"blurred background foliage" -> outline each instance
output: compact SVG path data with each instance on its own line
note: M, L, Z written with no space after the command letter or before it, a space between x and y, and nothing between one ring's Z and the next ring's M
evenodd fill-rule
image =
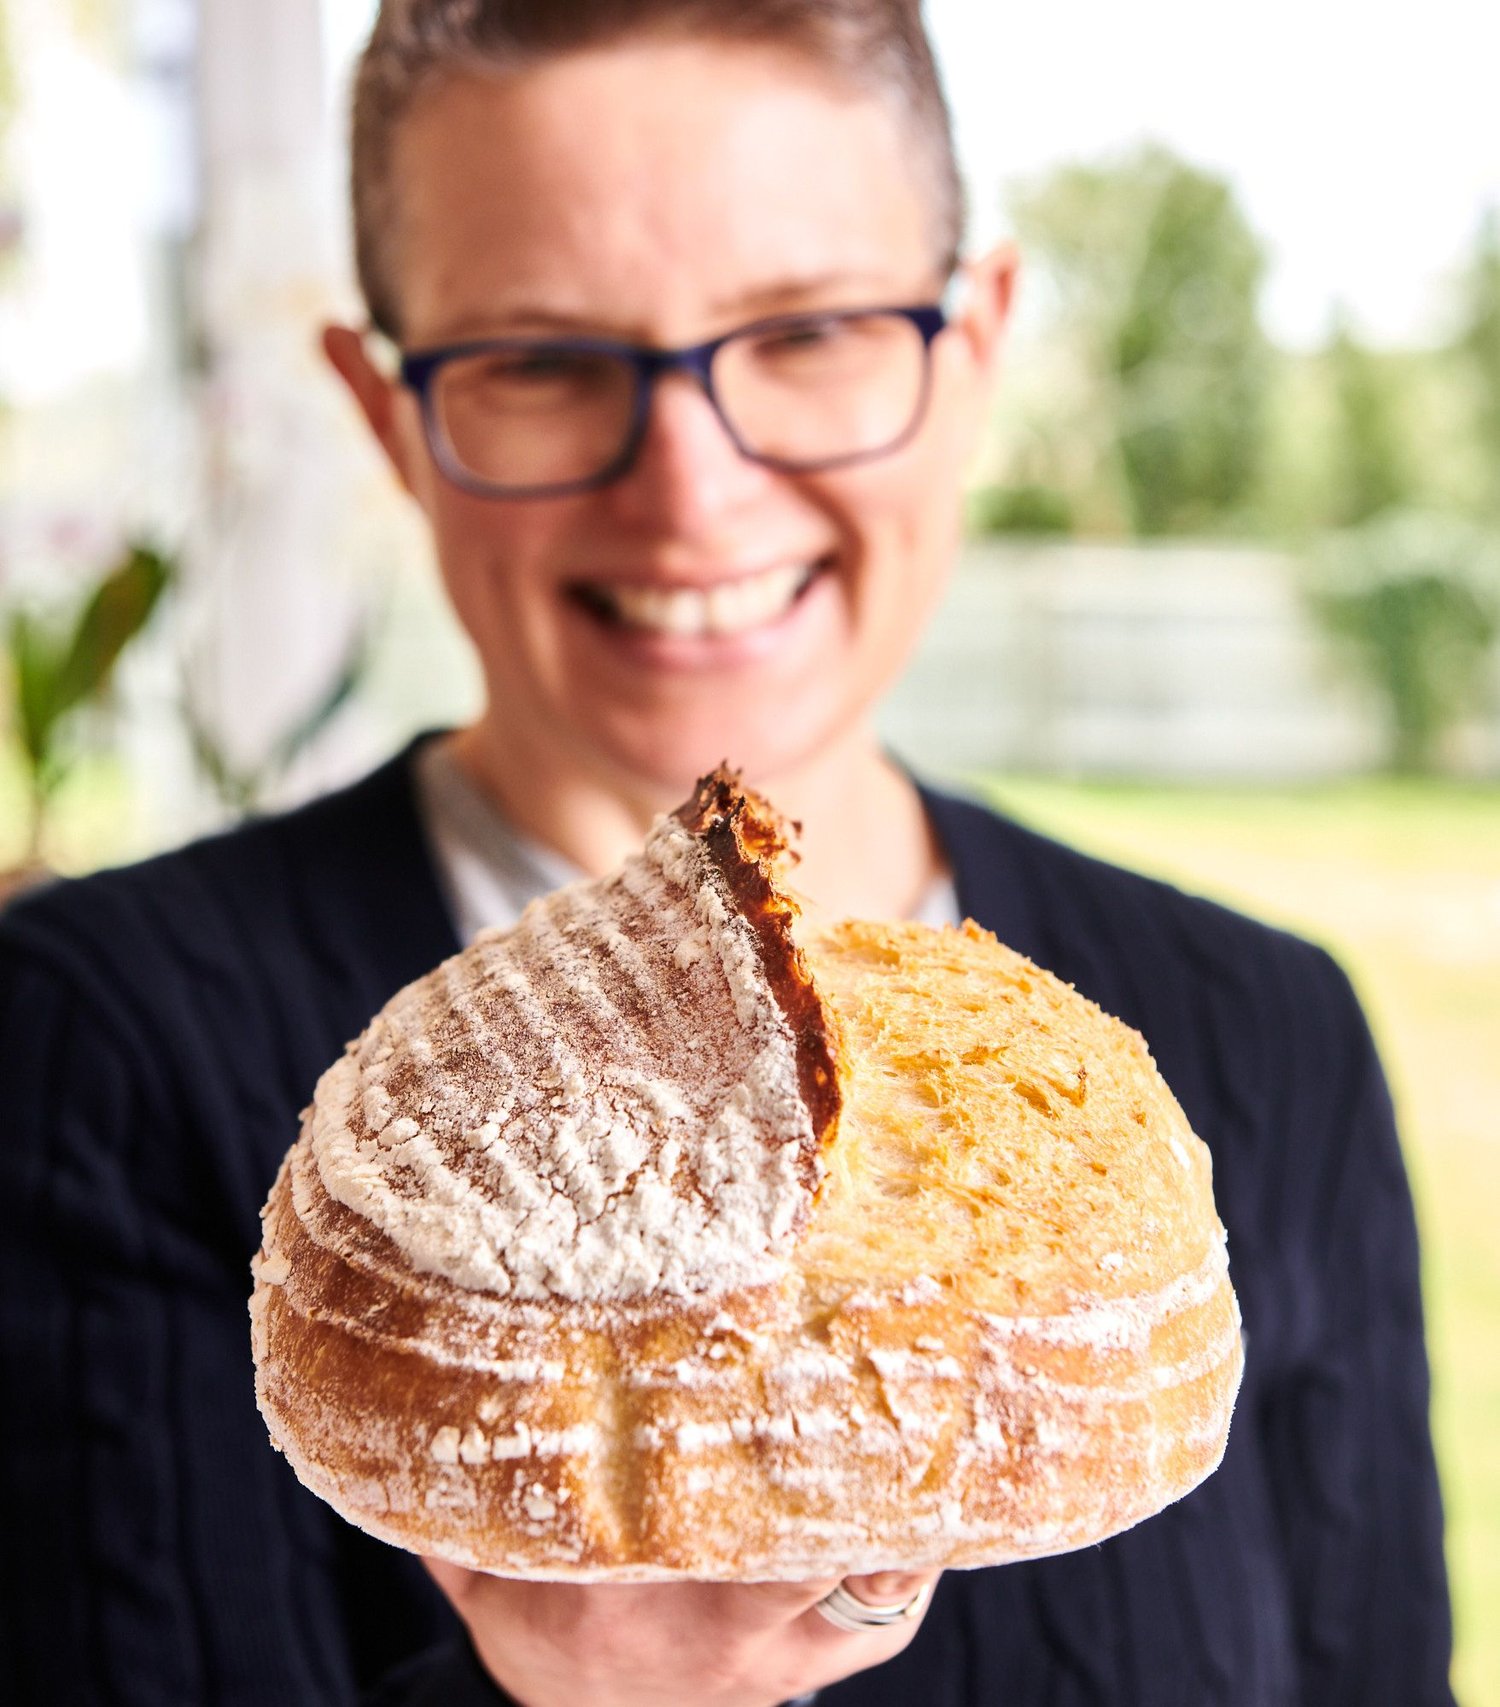
M1111 163L1066 166L1037 182L1016 187L1010 202L1021 250L1046 297L1057 367L1073 367L1072 384L1034 406L1016 443L1027 488L1052 488L1082 530L1149 537L1223 531L1241 518L1260 478L1267 433L1270 350L1256 314L1264 257L1227 184L1153 145Z
M1373 697L1384 721L1390 768L1402 774L1426 774L1443 768L1443 737L1485 703L1491 652L1500 629L1500 537L1455 514L1394 508L1395 497L1362 515L1358 526L1330 535L1313 556L1307 588L1308 606Z
M1321 348L1278 349L1263 326L1261 304L1267 258L1228 180L1150 144L1101 163L1068 165L1011 189L1008 201L1024 262L1034 333L1001 409L987 481L974 495L973 519L977 529L1139 539L1208 535L1299 546L1320 530L1355 525L1397 505L1417 505L1500 524L1500 213L1484 210L1456 293L1460 306L1452 332L1436 344L1415 349L1376 349L1362 342L1349 313L1337 307Z
M49 810L88 742L78 731L80 714L105 705L122 652L143 632L175 573L173 562L149 543L135 542L85 590L79 610L43 613L26 603L11 607L0 653L0 669L8 679L7 720L21 759L27 803L27 819L19 867L25 876L42 869Z
M1267 258L1228 180L1151 143L1101 162L1069 164L1010 189L1009 207L1027 270L1035 331L999 417L987 478L970 498L970 531L977 537L1251 541L1283 549L1305 564L1304 606L1340 667L1356 675L1385 731L1385 764L1400 774L1449 769L1451 731L1490 706L1497 610L1492 566L1500 536L1500 212L1484 210L1458 288L1454 328L1432 347L1378 350L1362 341L1348 311L1337 305L1320 348L1278 349L1262 324L1261 297Z

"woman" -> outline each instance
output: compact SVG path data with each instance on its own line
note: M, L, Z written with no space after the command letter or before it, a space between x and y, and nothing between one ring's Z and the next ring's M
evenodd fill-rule
M959 478L986 411L1014 270L1006 252L956 267L958 196L945 114L915 7L900 0L405 2L384 8L356 89L355 197L360 269L373 321L400 356L350 328L329 330L326 351L431 528L445 585L484 665L487 705L473 726L416 747L343 795L134 869L55 888L6 915L0 991L10 1123L4 1167L7 1356L16 1361L4 1423L10 1520L3 1605L16 1623L13 1699L29 1701L494 1703L762 1707L817 1691L820 1704L1445 1703L1448 1630L1410 1208L1378 1066L1346 983L1320 952L922 789L881 751L868 720L938 596L957 543ZM1214 1159L1248 1339L1248 1370L1225 1464L1198 1492L1144 1526L1082 1555L943 1578L923 1618L876 1625L866 1607L915 1603L925 1580L594 1588L507 1583L405 1558L350 1530L293 1482L255 1416L243 1308L257 1210L317 1073L395 988L568 874L608 870L724 756L804 826L799 887L829 913L976 917L1142 1029Z

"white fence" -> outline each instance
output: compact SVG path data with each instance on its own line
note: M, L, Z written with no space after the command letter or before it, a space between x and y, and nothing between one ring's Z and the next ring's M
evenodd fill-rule
M1078 775L1203 780L1308 780L1370 768L1381 763L1384 747L1377 708L1353 684L1331 668L1325 647L1298 605L1293 559L1263 550L1212 546L1136 547L982 544L968 550L943 608L881 719L891 745L925 769L950 772L1006 768ZM1465 769L1492 771L1500 760L1500 715L1493 713L1483 726L1463 731L1458 756Z

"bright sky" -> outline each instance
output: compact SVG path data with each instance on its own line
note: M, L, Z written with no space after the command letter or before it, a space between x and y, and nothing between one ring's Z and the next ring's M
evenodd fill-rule
M1465 253L1486 202L1500 203L1500 0L1264 0L1226 7L1209 0L1053 0L1023 5L994 0L926 0L947 80L979 230L996 230L1000 184L1072 157L1096 157L1148 136L1230 176L1272 256L1266 311L1275 334L1300 344L1320 338L1336 300L1346 301L1366 334L1387 342L1413 341L1442 332L1446 281Z

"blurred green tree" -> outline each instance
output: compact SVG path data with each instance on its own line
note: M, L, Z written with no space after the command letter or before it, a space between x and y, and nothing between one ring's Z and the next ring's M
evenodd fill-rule
M1465 358L1474 400L1473 419L1482 459L1483 503L1488 513L1500 518L1500 207L1490 206L1482 217L1465 283L1464 320L1457 347Z
M1410 457L1401 432L1401 399L1387 364L1358 338L1344 308L1338 309L1324 357L1336 412L1332 451L1330 520L1336 526L1353 527L1413 497L1414 476Z
M969 495L966 522L971 535L1067 536L1073 531L1075 520L1073 506L1066 492L1051 483L1022 481L1017 483L983 487Z
M1264 445L1270 350L1257 313L1265 256L1227 181L1151 144L1112 162L1064 167L1015 193L1011 212L1024 248L1044 272L1055 316L1081 344L1089 374L1087 409L1095 418L1094 434L1113 460L1136 533L1156 535L1216 530L1241 507L1254 489Z
M1495 640L1500 631L1500 545L1493 534L1452 514L1390 509L1355 528L1328 537L1313 555L1306 588L1310 610L1340 655L1381 705L1388 732L1388 766L1399 773L1423 773L1440 769L1445 739L1464 718L1483 709Z

